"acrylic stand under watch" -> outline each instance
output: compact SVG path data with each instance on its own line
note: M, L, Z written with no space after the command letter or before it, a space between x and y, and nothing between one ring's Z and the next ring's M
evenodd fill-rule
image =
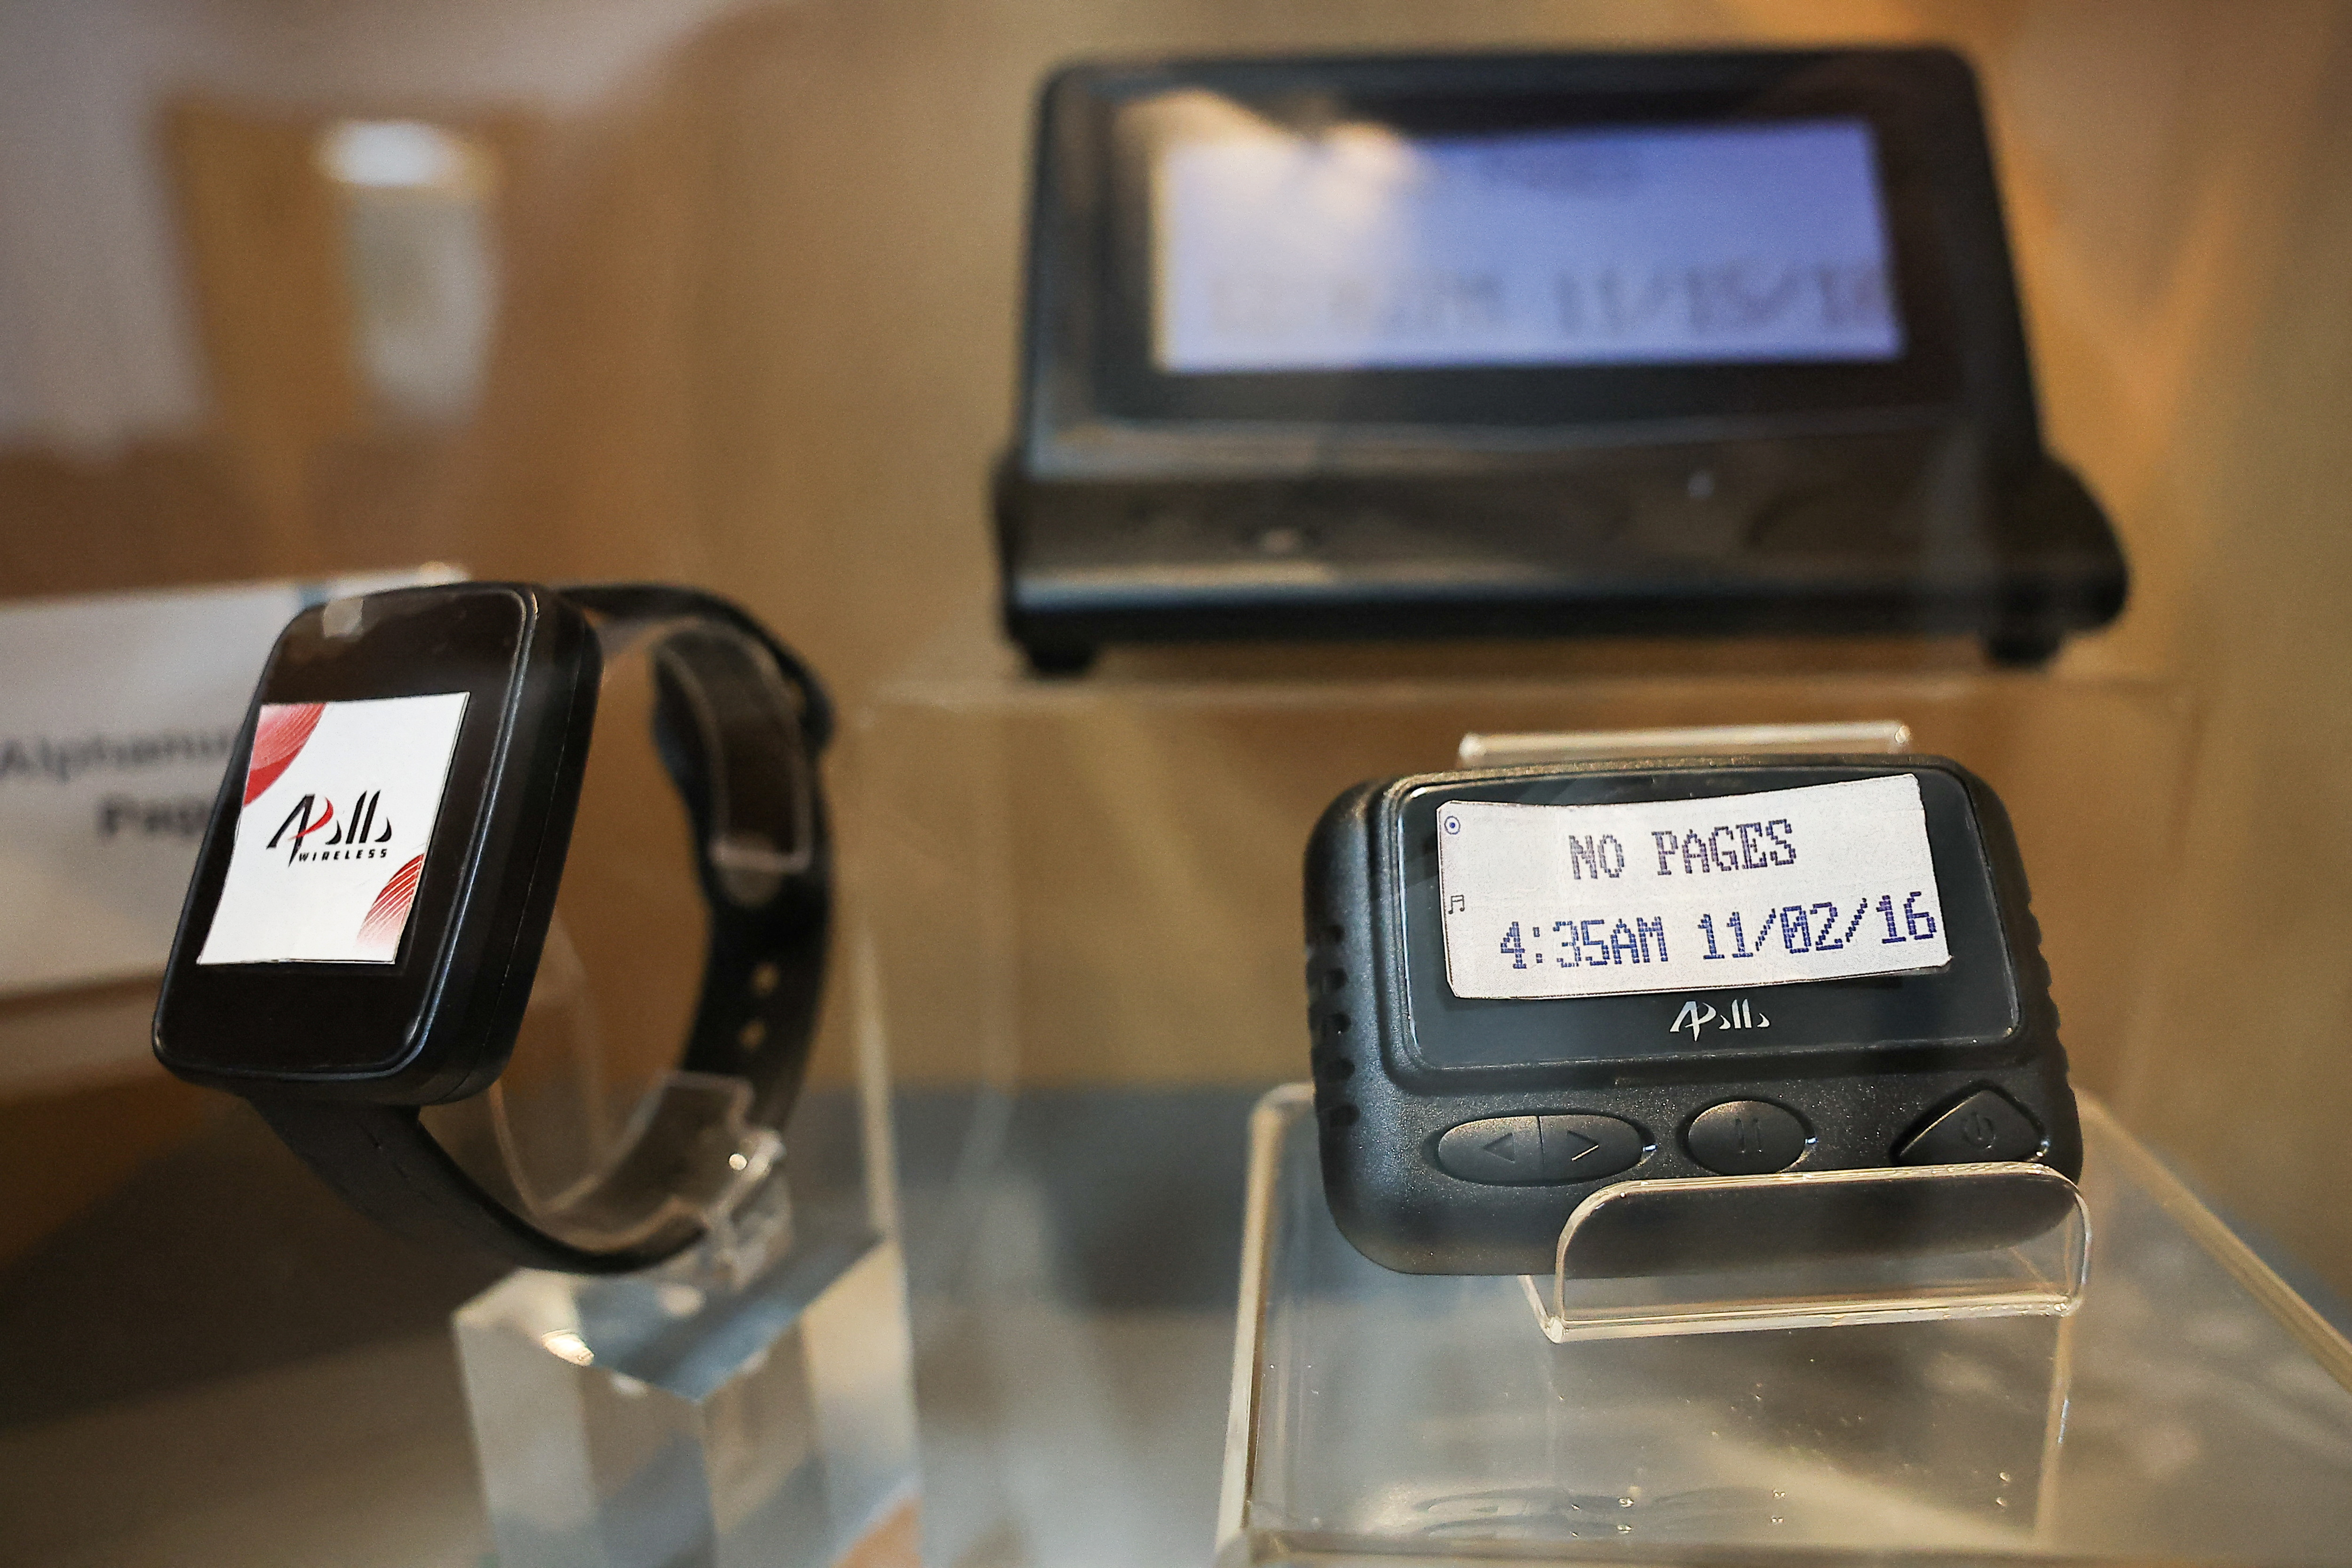
M677 1200L701 1218L705 1238L671 1261L637 1274L595 1278L520 1269L463 1306L453 1321L499 1568L914 1568L917 1557L915 1426L902 1268L879 1163L887 1160L878 1054L866 1062L861 1087L805 1094L785 1135L744 1121L751 1090L741 1079L675 1071L657 1082L638 1112L637 1129L672 1124L702 1130L668 1160Z

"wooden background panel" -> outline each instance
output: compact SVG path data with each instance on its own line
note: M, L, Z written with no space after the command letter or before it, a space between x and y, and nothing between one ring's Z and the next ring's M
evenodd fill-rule
M2352 1132L2352 1061L2338 1024L2352 1005L2352 537L2344 489L2344 433L2352 403L2352 51L2340 41L2324 60L2329 116L2308 156L2309 177L2278 244L2285 258L2246 347L2242 391L2227 421L2209 434L2222 454L2199 498L2213 534L2193 574L2193 637L2183 641L2182 669L2204 695L2207 724L2168 896L2164 967L2123 1103L2133 1122L2189 1169L2227 1209L2271 1232L2352 1296L2352 1214L2343 1201L2342 1153Z
M2341 765L2351 574L2334 459L2352 395L2343 278L2352 274L2352 79L2346 7L2305 0L2208 5L2187 0L1740 0L1458 6L1046 0L831 0L731 12L644 69L632 89L520 159L507 206L507 303L484 409L454 440L335 459L316 432L299 528L247 478L275 429L341 428L329 384L275 424L234 413L240 365L278 353L229 324L246 279L219 276L200 202L189 205L191 271L205 297L220 427L167 454L108 467L0 459L0 592L450 558L488 574L677 576L736 594L812 654L853 703L915 656L953 670L999 666L983 482L1010 421L1021 207L1033 88L1051 62L1088 53L1869 39L1951 41L1977 62L1992 114L2050 434L2112 508L2136 569L2135 602L2117 628L2069 647L2064 674L2143 676L2183 694L2161 721L2085 724L2063 698L2022 698L1951 725L1949 747L2011 792L2029 843L2068 1024L2085 1074L2228 1203L2289 1238L2352 1289L2352 1238L2326 1156L2352 1112L2352 1071L2330 1043L2352 937L2352 806ZM1087 953L1117 868L1154 889L1154 915L1199 964L1233 960L1250 979L1219 1006L1274 1013L1291 950L1242 952L1287 921L1295 842L1339 767L1443 755L1457 720L1352 736L1311 725L1050 738L1020 762L1006 840L1034 840L1024 927ZM1187 998L1105 998L1097 964L1004 947L989 971L1041 1008L1034 1069L1057 1077L1287 1072L1277 1036L1202 1046L1164 1027ZM1494 653L1419 650L1277 655L1115 661L1132 680L1495 674ZM1724 669L1721 650L1548 649L1536 672L1559 681ZM1200 781L1230 844L1184 816L1193 865L1142 831L1156 768ZM1966 649L1776 649L1773 671L1973 670ZM1112 1008L1127 1045L1087 1046L1092 1006ZM1852 717L1833 680L1791 706ZM1574 711L1657 722L1599 698ZM927 885L950 897L949 859L931 860Z
M270 557L308 570L320 554L309 525L310 468L316 453L362 430L364 401L352 353L352 315L344 279L343 244L334 190L319 167L320 121L314 116L243 114L202 100L176 105L166 121L189 281L222 437L237 457L247 500L264 528Z
M2194 492L2231 447L2211 434L2245 386L2245 345L2276 268L2308 151L2337 12L2323 5L1752 4L1479 7L1158 5L808 5L746 12L717 24L663 66L628 108L580 137L536 237L519 252L515 310L472 482L461 487L437 551L525 561L654 561L716 574L786 619L853 686L903 659L908 628L952 627L968 651L988 646L991 577L982 485L1010 424L1021 207L1033 88L1051 64L1075 55L1290 47L1487 47L1841 38L1954 41L1978 60L1991 107L2053 434L2115 508L2143 587L2128 620L2068 656L2100 668L2169 668L2213 522Z

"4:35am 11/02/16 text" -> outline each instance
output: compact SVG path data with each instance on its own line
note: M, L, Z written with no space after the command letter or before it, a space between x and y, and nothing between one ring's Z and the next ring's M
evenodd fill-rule
M1775 942L1790 955L1836 952L1863 941L1888 944L1932 939L1940 931L1937 918L1922 889L1901 893L1863 894L1848 911L1843 900L1772 907L1749 917L1738 910L1696 915L1685 939L1703 944L1702 961L1759 958ZM1559 968L1670 962L1666 920L1664 915L1511 921L1497 947L1516 971L1548 963Z

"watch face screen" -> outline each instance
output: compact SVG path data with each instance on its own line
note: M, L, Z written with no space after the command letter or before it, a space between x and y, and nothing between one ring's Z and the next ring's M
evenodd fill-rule
M468 695L460 691L368 700L263 704L259 711L228 868L198 965L290 963L394 963L441 806Z
M1437 810L1439 886L1448 985L1459 998L1556 998L1761 986L1940 969L1951 960L1918 781L1907 773L1703 799L1556 805L1474 801L1449 802Z
M1162 372L1183 374L1465 366L1897 360L1905 348L1871 125L1862 118L1535 129L1498 134L1408 135L1372 119L1296 131L1233 108L1211 135L1174 142L1160 153L1155 171L1156 360Z
M474 1003L505 984L508 930L496 917L538 873L538 823L548 762L570 743L579 686L594 679L593 642L513 584L467 584L392 592L304 611L288 626L269 660L249 728L199 856L157 1015L157 1050L175 1070L310 1082L327 1079L428 1085L446 1063L436 1052Z

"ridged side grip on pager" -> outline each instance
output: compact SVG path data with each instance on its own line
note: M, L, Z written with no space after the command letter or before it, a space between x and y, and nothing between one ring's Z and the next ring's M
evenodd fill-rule
M2006 805L1984 781L1957 763L1936 759L1966 784L1994 877L1996 895L2008 932L2021 1013L2021 1037L2035 1044L2036 1055L2056 1088L2042 1113L2050 1142L2042 1160L2073 1180L2080 1177L2083 1158L2079 1119L2068 1079L2068 1063L2060 1037L2060 1016L2052 993L2053 975L2042 950L2040 924L2032 906L2030 881Z
M1424 1192L1424 1151L1393 1134L1405 1112L1405 1093L1395 1082L1386 1040L1403 1020L1403 990L1390 978L1398 938L1372 891L1379 867L1378 808L1387 783L1376 780L1349 789L1327 808L1311 836L1306 858L1306 957L1315 1107L1327 1199L1337 1224L1353 1245L1377 1262L1407 1272L1462 1272L1460 1243L1476 1227L1461 1228L1452 1206Z
M1310 1038L1309 1053L1318 1123L1329 1131L1344 1131L1358 1119L1352 1096L1360 1055L1379 1050L1378 1024L1360 997L1373 964L1370 946L1371 909L1367 889L1369 837L1362 815L1378 786L1367 784L1349 792L1327 809L1309 842L1305 867L1305 976Z

